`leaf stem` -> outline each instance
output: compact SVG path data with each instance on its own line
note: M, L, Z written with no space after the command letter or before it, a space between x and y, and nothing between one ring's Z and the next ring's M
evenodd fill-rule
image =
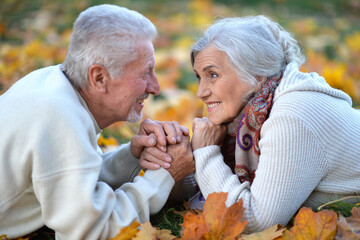
M360 198L360 196L349 196L345 197L335 200L328 202L324 204L323 204L316 209L319 211L324 207L333 203L341 201L348 199L355 198Z

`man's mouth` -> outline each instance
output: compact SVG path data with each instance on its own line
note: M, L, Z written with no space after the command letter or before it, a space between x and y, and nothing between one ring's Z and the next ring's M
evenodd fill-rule
M136 102L139 104L143 105L145 99L147 99L149 95L148 93L145 93L143 94L136 99Z

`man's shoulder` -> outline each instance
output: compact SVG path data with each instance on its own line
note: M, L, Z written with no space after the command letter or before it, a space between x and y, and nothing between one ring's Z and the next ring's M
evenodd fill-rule
M75 90L60 69L59 66L52 66L37 70L27 75L16 83L6 92L0 97L0 112L2 112L5 117L13 117L10 115L21 115L25 118L37 118L39 121L53 119L53 120L62 119L73 119L82 115L86 115L86 111L81 104Z

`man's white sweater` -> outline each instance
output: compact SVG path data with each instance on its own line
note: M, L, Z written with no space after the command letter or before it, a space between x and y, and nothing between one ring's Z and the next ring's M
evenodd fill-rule
M253 184L250 186L248 182L241 184L236 176L224 162L218 146L209 146L195 151L196 171L195 177L205 198L212 192L228 192L227 206L231 205L242 198L245 209L244 219L248 221L248 231L259 231L278 223L284 226L302 205L315 207L322 203L339 198L341 196L360 194L360 111L353 109L350 97L343 92L332 88L316 73L301 73L295 64L290 64L285 71L283 78L275 93L273 107L269 117L265 122L261 130L261 138L259 142L260 154L259 164Z
M101 155L97 150L97 136L101 131L82 98L69 82L57 65L33 72L17 82L5 93L0 98L0 235L5 234L11 239L31 232L45 225L55 230L57 239L107 239L117 234L121 228L136 220L143 222L149 220L149 216L162 208L174 184L174 180L166 169L148 170L143 177L137 176L140 170L138 160L130 153L129 143L111 152Z

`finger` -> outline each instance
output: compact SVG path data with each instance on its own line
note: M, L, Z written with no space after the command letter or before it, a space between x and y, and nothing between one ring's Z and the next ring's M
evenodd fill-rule
M131 140L130 150L133 155L137 158L139 158L141 153L142 152L144 147L150 147L155 146L156 142L156 141L153 137L144 135L135 135Z
M145 159L141 159L140 161L139 159L139 163L141 167L147 169L156 170L160 168L160 165L158 164L147 161Z
M159 161L171 162L172 160L171 156L169 154L162 151L156 147L152 147L148 148L145 148L144 153L148 155L151 155L157 159L161 160Z
M155 136L156 135L148 135L150 136L144 135L138 135L134 136L135 138L136 144L137 144L143 147L151 147L155 146L157 142Z
M192 131L194 132L195 129L197 124L199 123L200 119L198 118L194 118L192 124Z
M182 132L183 135L185 136L189 136L190 132L189 134L189 129L183 126L180 126L180 128Z
M179 143L183 140L182 139L183 134L181 128L181 127L178 122L174 121L172 122L171 122L176 133L176 142Z
M165 132L167 136L166 138L168 143L172 144L176 144L177 142L177 138L176 140L177 135L172 123L168 122L157 122L162 125Z
M157 157L149 153L143 153L141 159L145 161L145 162L149 162L152 163L156 166L158 165L164 168L169 168L171 166L169 162L166 162L161 159L160 159Z
M143 121L140 127L141 128L140 132L142 130L148 135L152 133L156 134L156 138L160 145L165 146L166 146L166 137L164 129L162 125L156 122L147 119Z

